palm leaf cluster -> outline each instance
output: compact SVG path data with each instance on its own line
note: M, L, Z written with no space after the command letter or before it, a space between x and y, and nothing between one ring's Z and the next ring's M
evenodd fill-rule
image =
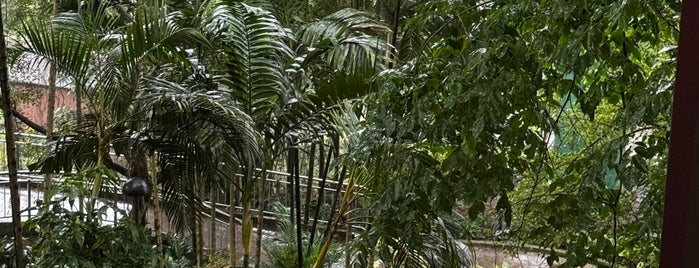
M74 172L97 166L106 166L128 177L158 177L162 198L170 221L177 230L194 232L201 228L204 194L209 189L227 188L230 184L243 193L242 202L249 204L257 178L253 176L254 168L269 169L286 150L303 142L322 140L323 135L336 136L329 115L342 107L344 102L358 99L375 88L370 75L383 69L385 44L378 36L388 30L378 22L371 20L367 14L352 10L344 10L323 19L312 22L296 34L281 24L273 14L263 9L235 1L212 1L202 2L196 12L173 12L160 3L120 4L103 1L87 1L59 14L49 22L27 21L20 32L21 42L12 48L15 56L32 58L35 64L53 64L61 76L68 77L87 102L85 114L76 114L69 131L56 137L49 152L32 167L45 173ZM156 160L159 173L152 173L146 164L148 157ZM99 179L94 181L95 195L102 189ZM237 181L237 174L244 174L241 181Z

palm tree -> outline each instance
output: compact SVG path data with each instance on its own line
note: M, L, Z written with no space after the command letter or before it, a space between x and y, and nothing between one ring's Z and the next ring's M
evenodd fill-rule
M25 43L16 50L41 56L42 60L55 64L61 72L72 77L85 93L90 112L76 134L61 137L52 151L37 165L43 172L68 171L85 166L106 165L128 176L147 176L146 168L135 164L147 154L155 156L163 174L169 175L161 178L165 206L171 208L168 213L176 227L180 229L187 227L195 233L201 234L201 190L207 180L231 179L230 175L236 173L257 161L257 139L248 121L252 122L247 113L242 113L234 99L227 96L230 92L219 91L198 62L202 60L186 51L191 48L207 48L208 42L193 29L180 27L176 22L179 16L155 5L142 5L137 8L130 23L122 24L107 11L113 6L101 4L94 7L88 6L75 12L60 14L50 25L37 22L25 25L22 33ZM129 170L118 165L105 155L110 151L126 156L130 163ZM100 194L100 177L96 177L92 196ZM201 248L201 239L197 239L197 248ZM51 35L50 30L54 30L58 34Z
M208 159L200 154L219 154L218 159L224 159L218 151L222 145L208 146L212 139L191 132L187 139L169 132L161 133L157 131L187 128L191 130L215 130L201 133L208 135L237 135L241 133L250 134L247 130L234 128L247 125L238 121L245 116L230 109L231 105L216 101L218 97L187 89L183 92L176 82L170 84L169 80L185 83L195 76L195 59L189 56L185 50L195 45L206 46L206 40L191 28L182 28L175 23L175 17L159 6L151 5L142 5L137 8L132 21L124 24L107 10L115 7L104 4L93 6L89 5L74 12L60 14L49 24L36 21L25 24L22 33L25 42L16 49L21 52L39 55L41 60L54 64L60 72L73 78L86 97L89 113L76 134L61 137L52 151L37 165L43 172L70 171L77 167L106 165L119 171L124 175L147 176L146 172L132 161L129 170L116 164L107 156L107 152L112 151L130 158L143 158L144 152L157 155L163 161L164 172L171 170L167 159L175 159L179 156L192 156L182 165L173 165L191 174L195 170L211 170L187 163ZM201 128L188 124L194 115L208 119L210 128ZM165 118L159 112L165 111L164 107L180 109L181 118ZM256 149L255 145L231 145L243 139L231 138L226 145L234 149L249 148ZM164 69L176 70L179 77L159 77L155 75ZM100 177L95 177L93 197L100 193ZM236 151L239 158L254 159L254 153L243 153ZM196 153L196 157L186 153L193 148L206 148L203 152ZM182 193L167 195L169 190L186 190L166 187L166 196L180 197ZM236 162L228 161L230 167L237 167ZM183 193L192 200L192 192ZM165 100L169 100L175 106L168 106ZM191 139L201 139L205 142L196 142ZM179 142L173 146L169 142ZM160 103L161 107L152 106Z
M377 52L385 48L385 44L361 31L381 31L386 29L362 13L346 10L307 25L294 39L274 16L265 10L239 3L227 3L220 5L209 2L210 8L205 5L200 9L210 13L203 15L203 32L212 39L213 47L226 47L226 49L205 54L217 56L218 60L208 60L223 70L223 84L230 92L235 102L253 119L255 127L261 138L260 142L262 159L254 165L264 173L254 179L252 172L245 173L241 187L243 207L243 227L244 267L249 263L251 229L249 209L255 181L263 181L265 176L264 171L270 168L290 148L297 146L299 142L317 139L322 134L333 130L329 118L330 112L338 109L343 101L361 96L371 90L371 83L360 76L382 69L376 58ZM291 50L288 44L292 44L295 49Z
M106 165L127 175L129 171L113 163L104 153L110 151L125 155L154 155L162 173L163 202L173 223L181 228L188 227L196 234L201 225L201 190L206 184L214 185L221 181L233 181L233 174L244 173L242 184L235 186L242 192L244 264L248 266L251 247L251 214L252 196L257 180L253 167L266 170L289 148L301 141L312 139L332 129L327 116L344 100L359 97L371 90L373 84L362 75L382 69L376 51L386 48L380 40L363 32L386 28L349 9L310 24L300 32L298 43L269 12L240 3L211 1L202 3L199 28L208 41L191 28L178 27L183 15L146 5L137 7L132 22L122 25L118 18L105 11L112 7L103 5L57 16L52 25L27 25L24 29L25 45L19 48L26 53L33 53L56 65L61 72L74 78L84 91L92 115L87 117L79 133L61 138L55 148L39 165L46 172L83 166ZM287 44L296 44L296 50L305 51L299 59ZM51 36L45 33L52 27L60 28L59 34Z

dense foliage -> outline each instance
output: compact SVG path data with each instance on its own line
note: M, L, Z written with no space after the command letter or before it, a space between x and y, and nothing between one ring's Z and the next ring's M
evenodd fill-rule
M416 7L416 17L406 16L404 35L396 47L415 41L422 50L394 71L384 73L386 88L372 99L376 108L369 115L367 126L378 149L388 153L387 158L400 160L393 165L429 164L433 169L413 168L422 205L431 204L422 211L451 210L454 200L460 200L469 206L469 214L473 220L485 208L483 203L498 195L500 201L495 208L506 225L498 238L537 244L551 249L566 248L566 266L577 266L599 259L633 266L641 262L652 266L657 264L671 97L677 38L678 2L646 1L489 1L468 3L434 2ZM407 153L429 161L396 156ZM378 170L395 170L382 165Z
M63 11L50 22L26 19L16 28L22 40L13 50L16 55L34 55L58 67L60 74L72 79L89 104L83 120L70 120L50 152L33 167L45 172L70 171L93 167L115 170L127 176L157 177L167 214L178 229L192 232L195 255L201 257L201 229L205 191L225 187L242 204L244 265L249 265L252 248L252 205L264 210L268 199L289 201L300 216L299 155L312 156L317 145L322 156L315 167L311 160L307 173L344 181L347 189L324 200L321 193L307 195L318 207L332 207L325 233L301 232L300 217L281 226L287 245L270 249L272 262L320 267L330 250L334 231L341 225L355 223L364 227L347 250L353 266L364 267L378 258L391 267L461 267L474 265L462 239L499 239L519 245L532 244L552 252L547 260L571 267L592 263L604 266L657 267L659 246L680 2L675 0L603 0L325 1L176 1L131 4L102 1L62 5ZM290 174L288 191L273 191L261 183L275 166L284 166ZM92 198L99 197L104 170L94 174ZM110 151L124 157L126 166L107 156ZM26 5L14 7L16 14L32 14ZM105 237L125 231L118 228L105 233Z

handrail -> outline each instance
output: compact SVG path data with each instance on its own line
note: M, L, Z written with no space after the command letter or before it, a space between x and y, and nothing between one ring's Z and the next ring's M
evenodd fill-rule
M485 247L496 248L519 249L523 249L529 252L535 252L543 254L550 254L552 250L540 246L527 244L521 245L508 241L482 240L465 240L464 242L471 246ZM590 263L598 267L610 267L611 265L607 261L597 258L590 261ZM558 249L553 249L553 251L557 257L564 258L567 254L566 250Z

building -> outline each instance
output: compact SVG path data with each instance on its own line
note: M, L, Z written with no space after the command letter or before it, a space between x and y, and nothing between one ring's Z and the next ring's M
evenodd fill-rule
M48 98L48 64L32 57L22 57L10 66L9 77L9 84L11 88L17 111L39 125L46 126L46 121ZM71 80L64 78L58 78L57 83L55 109L65 108L71 110L75 110L76 104L75 94L70 89ZM18 127L26 129L26 125L20 123Z

